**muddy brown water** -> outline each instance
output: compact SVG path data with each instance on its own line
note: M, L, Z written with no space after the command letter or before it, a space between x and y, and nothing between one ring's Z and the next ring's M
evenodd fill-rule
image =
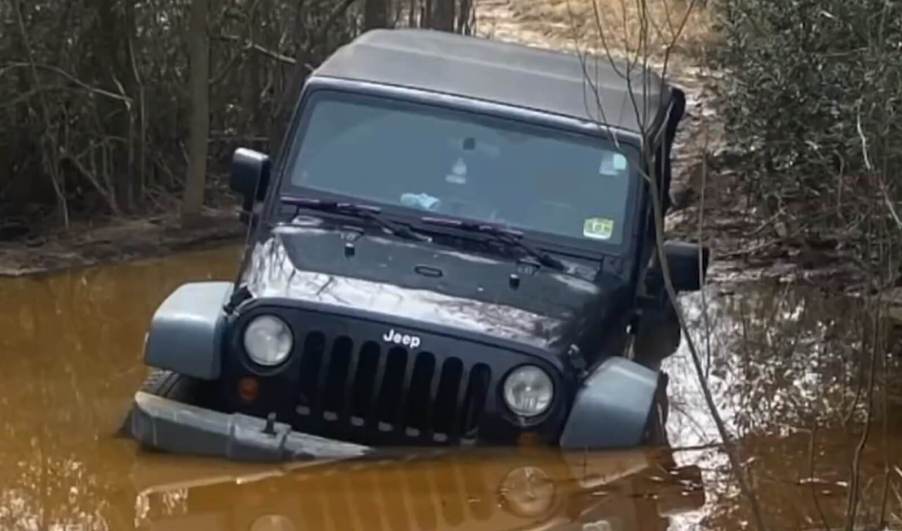
M128 264L71 271L62 274L0 281L0 352L4 366L0 375L0 529L69 530L141 529L282 531L308 529L568 529L626 531L678 529L740 529L752 527L752 514L734 479L701 394L686 345L667 363L672 411L667 425L672 448L577 454L534 448L433 452L412 449L376 459L351 462L263 466L151 453L113 435L143 374L141 347L151 313L170 291L187 280L231 278L240 250L230 247ZM694 329L711 333L699 346L714 398L728 426L739 436L739 452L767 523L773 529L845 528L852 465L863 430L870 362L859 310L853 302L831 299L811 289L752 284L707 293L708 320L700 318L701 296L685 298ZM902 528L902 433L893 393L894 357L877 357L871 427L858 459L856 529L872 529L883 515L891 529Z

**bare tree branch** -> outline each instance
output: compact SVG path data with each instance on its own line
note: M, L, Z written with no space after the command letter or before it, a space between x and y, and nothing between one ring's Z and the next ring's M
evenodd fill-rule
M2 76L5 70L15 68L29 68L35 70L35 76L37 76L37 70L43 70L58 74L81 88L95 94L121 101L132 101L128 97L89 85L62 69L58 67L50 65L15 62L8 62L3 64L0 70L0 76Z

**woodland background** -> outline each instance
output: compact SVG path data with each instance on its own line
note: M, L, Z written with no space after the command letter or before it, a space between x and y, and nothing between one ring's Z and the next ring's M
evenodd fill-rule
M409 26L473 34L478 10L499 0L0 0L0 243L65 229L73 225L164 214L190 218L234 201L225 188L228 159L235 148L244 145L273 153L306 74L334 49L369 28ZM740 193L742 213L756 222L755 234L764 237L770 252L790 246L839 253L867 269L881 268L879 278L895 280L902 230L902 3L870 0L506 0L523 20L538 20L564 34L607 35L609 47L628 45L643 20L656 32L667 28L684 12L692 12L676 49L693 64L718 71L715 110L724 130L725 149L707 155L715 172L732 175L730 186L712 183L712 189L729 188L728 210L736 212L735 192Z
M271 151L292 109L300 87L307 74L334 49L369 28L404 26L424 27L470 33L473 6L462 0L0 0L0 239L10 239L50 227L66 228L75 221L178 211L188 215L201 214L205 198L208 207L230 199L223 191L230 152L240 145Z

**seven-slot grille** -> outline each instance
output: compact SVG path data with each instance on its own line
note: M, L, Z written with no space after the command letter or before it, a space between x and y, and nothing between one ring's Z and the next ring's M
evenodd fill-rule
M375 341L356 341L345 335L330 337L321 331L311 331L304 336L298 352L301 356L298 413L300 417L300 430L309 429L324 435L363 436L396 440L402 439L436 443L455 443L463 439L474 439L491 380L490 367L481 363L466 364L461 358L424 351L411 351L398 345L384 345Z

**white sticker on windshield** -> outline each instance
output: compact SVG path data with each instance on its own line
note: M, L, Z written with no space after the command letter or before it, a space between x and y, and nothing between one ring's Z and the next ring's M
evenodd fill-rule
M465 162L462 158L458 158L456 162L451 169L451 173L447 174L445 178L447 182L455 184L465 184L467 181L467 166Z
M624 172L627 168L627 160L625 156L619 153L613 152L605 152L602 157L599 169L600 174L608 176L615 176Z
M609 240L613 234L614 226L614 220L607 218L598 217L596 218L589 218L584 221L583 233L584 237L603 240Z

